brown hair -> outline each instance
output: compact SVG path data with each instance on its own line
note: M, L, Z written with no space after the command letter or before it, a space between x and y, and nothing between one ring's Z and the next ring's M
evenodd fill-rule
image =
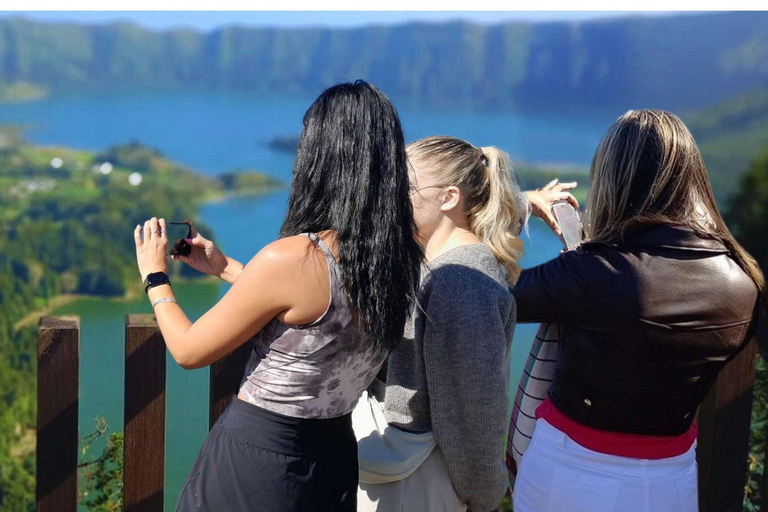
M730 250L733 258L755 283L760 293L765 294L764 278L756 262L735 239L727 228L718 209L701 154L690 132L680 119L671 113L659 110L630 110L615 121L599 145L592 162L590 176L590 187L584 219L585 240L596 242L620 242L628 230L651 223L684 224L700 234L720 241Z

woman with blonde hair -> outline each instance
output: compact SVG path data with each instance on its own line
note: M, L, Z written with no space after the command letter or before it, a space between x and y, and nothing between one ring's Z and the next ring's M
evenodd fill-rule
M364 432L360 422L356 427L361 474L358 510L444 512L470 509L479 512L497 509L508 488L503 452L508 406L509 353L515 325L516 307L508 286L521 274L518 262L523 253L523 242L516 236L527 215L528 202L515 184L507 155L494 147L477 147L454 137L434 136L418 140L407 147L411 184L411 195L418 238L426 254L416 306L406 326L403 340L388 357L383 414L379 414L377 428ZM575 201L566 190L576 184L562 184L531 195L533 206L563 198ZM538 213L549 208L535 208Z
M729 233L716 206L702 157L690 132L676 116L660 110L634 110L619 117L602 140L592 162L582 246L523 273L513 289L520 322L559 323L560 344L553 383L543 404L537 410L534 434L520 465L514 496L515 512L574 511L618 511L689 512L697 510L696 411L723 367L751 338L766 285L757 265Z

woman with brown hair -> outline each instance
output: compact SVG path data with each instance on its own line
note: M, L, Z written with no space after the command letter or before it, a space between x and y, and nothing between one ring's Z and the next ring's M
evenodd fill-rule
M751 338L765 285L757 264L731 236L716 206L702 157L689 131L675 115L657 110L628 111L613 124L597 149L591 166L590 187L584 221L584 244L534 268L523 270L514 290L519 322L556 323L560 325L560 344L555 375L548 399L536 410L537 426L520 466L514 496L515 512L574 511L619 511L688 512L697 510L696 436L695 413L722 368Z

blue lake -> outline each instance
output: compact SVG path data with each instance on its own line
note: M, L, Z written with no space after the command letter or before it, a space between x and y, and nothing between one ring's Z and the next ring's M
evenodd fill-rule
M183 93L92 94L55 97L28 104L0 104L0 124L17 123L28 126L27 138L36 143L99 150L135 139L159 149L167 156L209 175L238 168L259 169L288 181L291 174L292 156L269 149L266 144L273 136L299 134L302 116L312 98L267 98L234 93ZM609 112L516 114L507 112L400 110L407 142L431 134L455 135L478 145L495 145L509 152L515 161L588 165L598 142L611 122L623 112ZM94 417L105 416L112 430L123 429L123 356L124 316L129 313L151 313L151 308L142 297L136 301L79 300L60 308L54 314L78 314L82 318L80 427L82 435L92 430ZM208 369L183 371L169 358L167 383L166 510L172 510L181 485L207 431ZM286 208L286 191L260 197L232 197L202 206L201 219L214 230L218 241L227 253L245 263L261 248L276 238ZM521 264L526 268L557 256L561 244L539 220L530 224L530 236L524 236L527 254ZM227 286L192 284L177 287L179 302L192 319L199 317L226 292ZM513 388L519 378L536 326L519 325L515 334L511 367ZM125 236L132 236L132 226L126 226Z
M98 150L134 139L158 148L167 156L206 173L215 173L242 167L260 169L283 178L290 177L292 156L270 150L265 143L276 135L300 134L302 117L313 98L267 98L237 93L180 93L137 93L132 95L103 93L57 96L30 103L0 104L0 123L18 123L28 126L28 138L36 143ZM464 138L476 145L495 145L509 152L516 161L588 164L600 139L612 122L623 110L525 113L401 109L400 113L407 142L429 135L451 135Z

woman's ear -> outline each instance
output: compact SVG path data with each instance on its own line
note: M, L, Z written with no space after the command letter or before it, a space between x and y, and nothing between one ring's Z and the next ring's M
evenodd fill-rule
M455 186L451 186L444 189L441 193L440 197L441 201L440 210L443 212L447 212L452 210L458 206L461 200L461 192L459 188Z

